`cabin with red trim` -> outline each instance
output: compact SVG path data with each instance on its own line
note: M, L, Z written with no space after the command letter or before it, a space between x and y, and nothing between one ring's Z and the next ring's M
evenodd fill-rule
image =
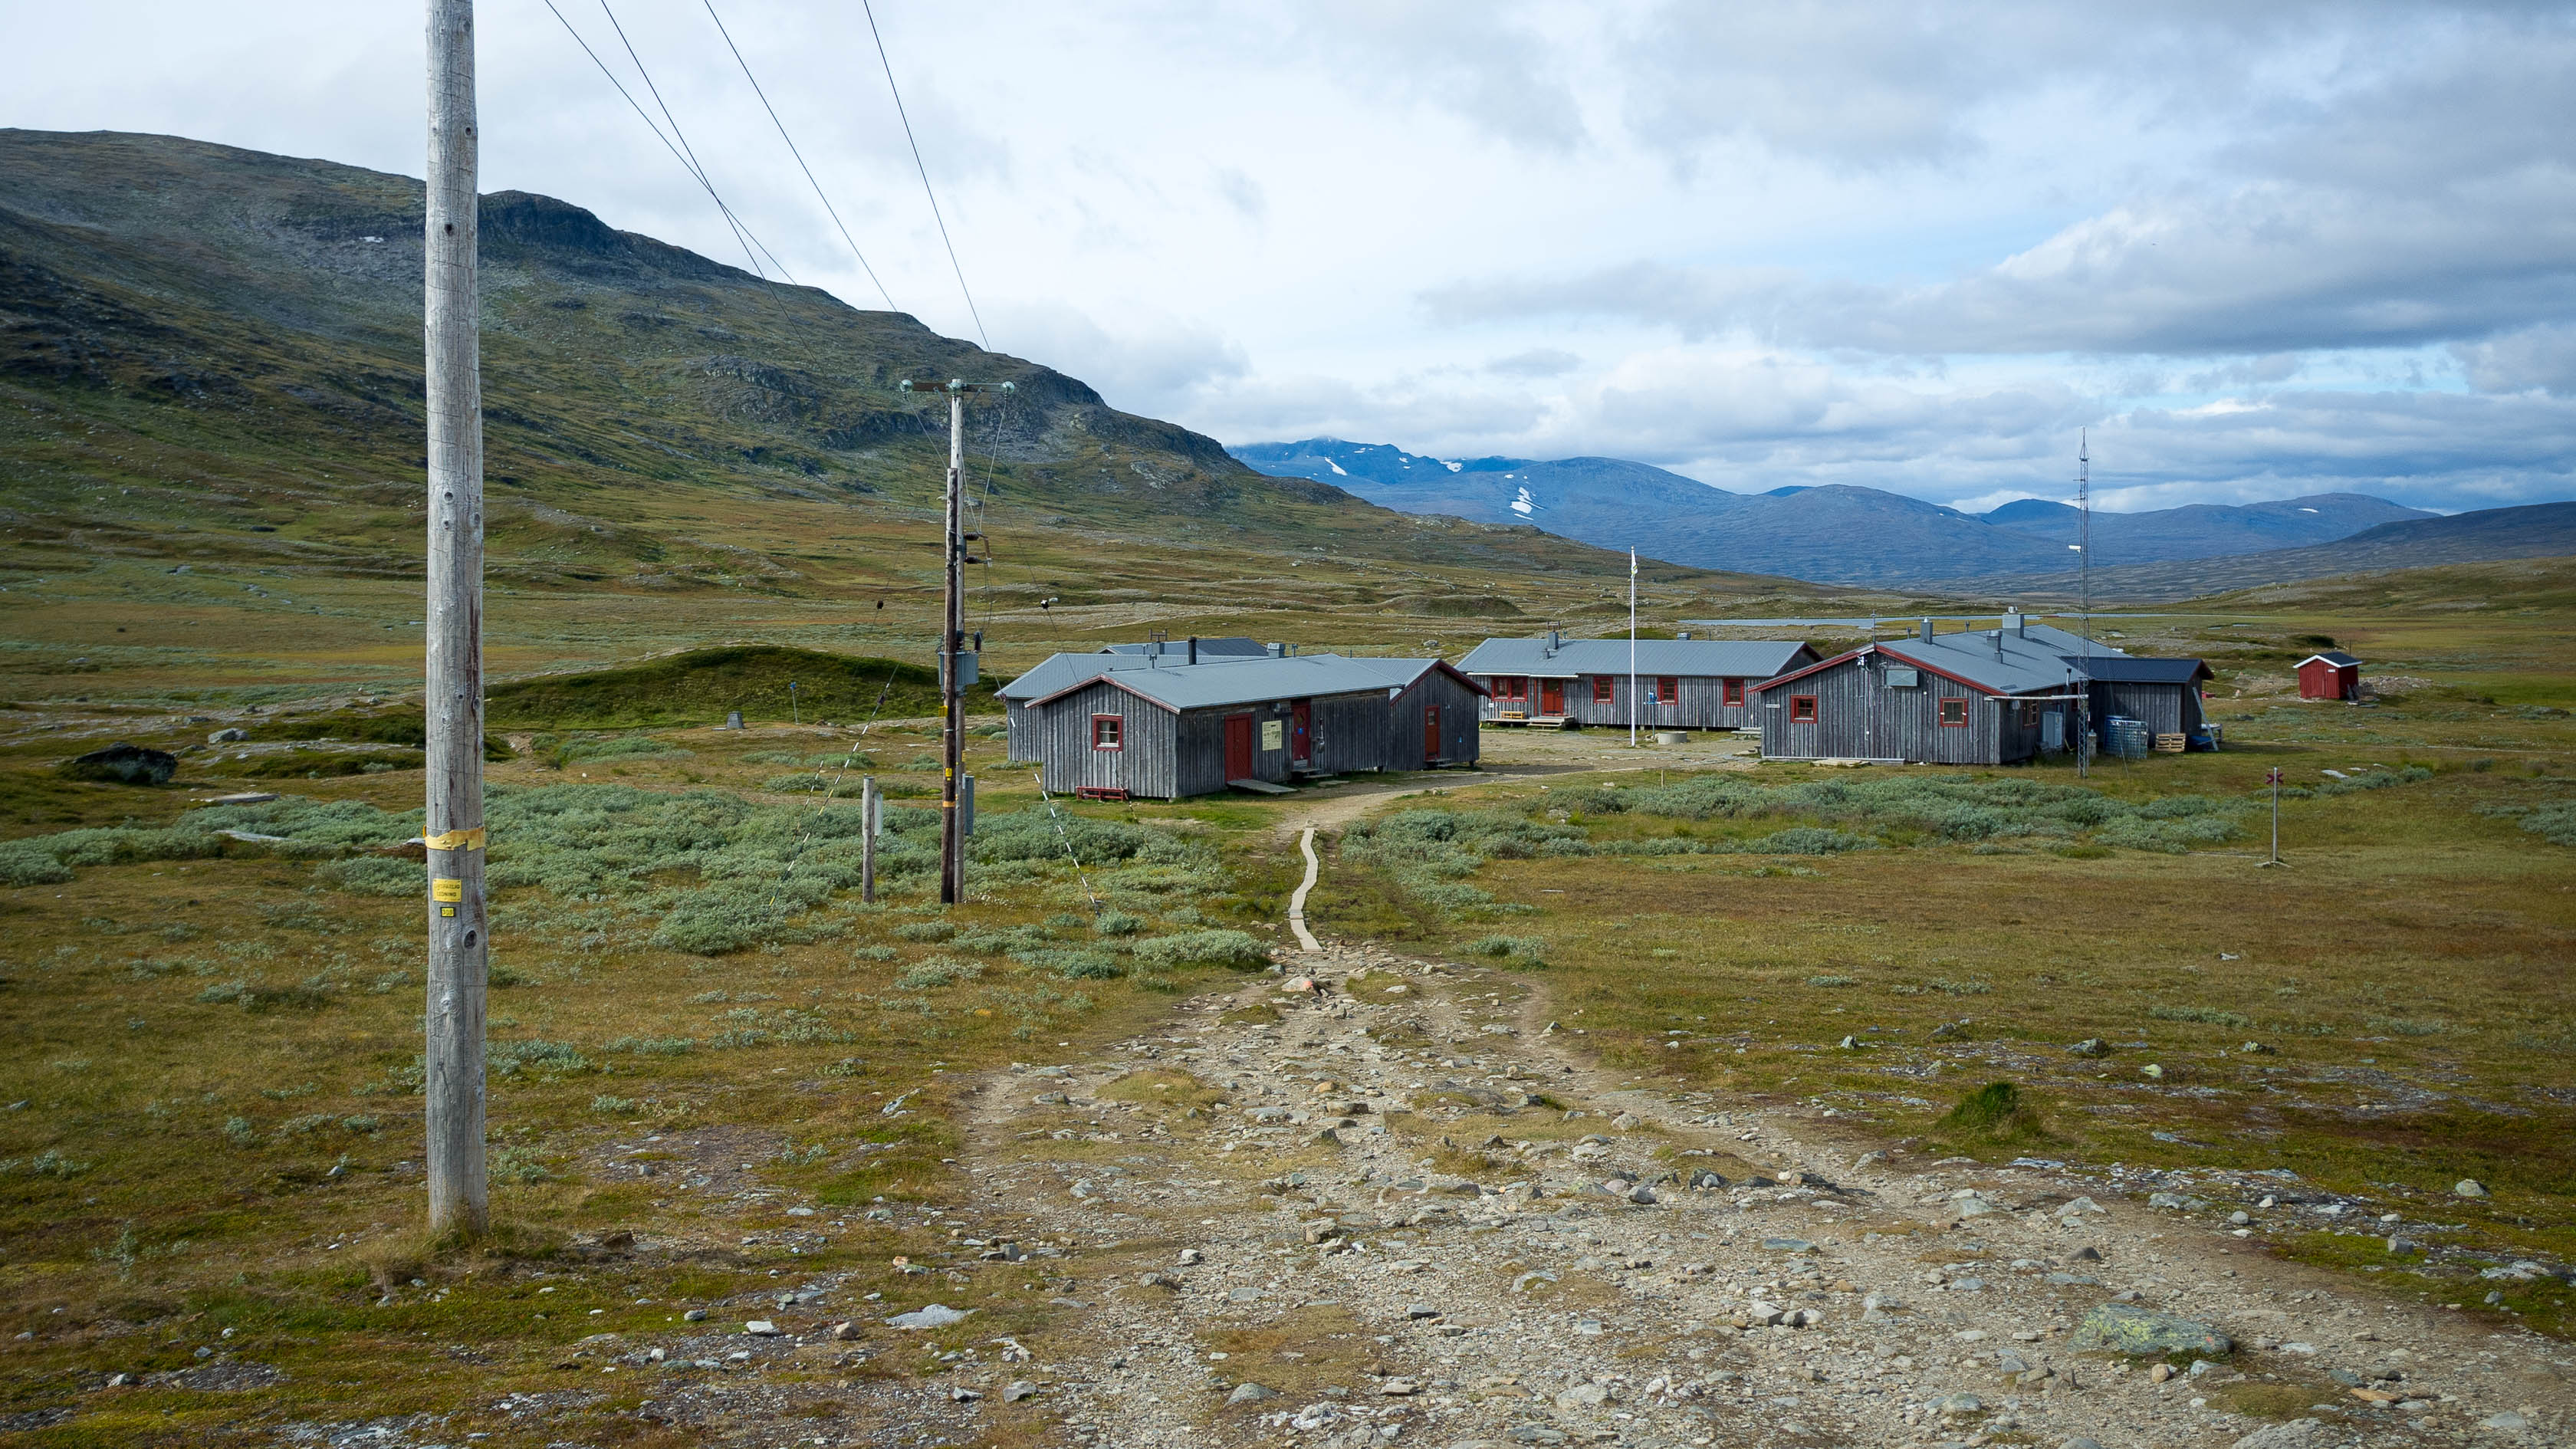
M1626 727L1632 720L1642 729L1739 730L1758 726L1750 690L1762 681L1819 659L1804 641L1660 639L1565 639L1553 631L1538 638L1488 638L1460 662L1458 669L1487 689L1483 718L1496 725L1577 728L1589 725Z
M2297 666L2300 698L2352 702L2359 701L2359 685L2362 660L2340 650L2328 650L2309 656Z
M2080 736L2078 702L2115 687L2123 700L2150 690L2186 691L2192 696L2188 713L2178 700L2170 712L2178 727L2199 722L2197 682L2208 674L2199 660L2139 660L2057 629L2008 614L1999 629L1939 634L1927 618L1913 637L1876 641L1764 682L1754 690L1760 702L1763 757L1796 760L1836 759L1964 765L2006 765L2069 749ZM2106 714L2097 698L2090 722L2098 732Z
M1479 758L1478 685L1441 660L1286 655L1189 663L1157 656L1054 656L1024 680L1046 673L1053 688L1021 690L1013 754L1036 761L1047 790L1098 797L1172 799L1363 770L1412 770L1471 764Z

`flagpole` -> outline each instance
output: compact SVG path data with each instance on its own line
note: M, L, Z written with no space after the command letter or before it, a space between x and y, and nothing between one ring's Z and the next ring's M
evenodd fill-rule
M1637 633L1637 556L1632 547L1630 561L1629 633L1629 698L1631 721L1631 747L1639 746L1639 713L1640 701L1636 651Z

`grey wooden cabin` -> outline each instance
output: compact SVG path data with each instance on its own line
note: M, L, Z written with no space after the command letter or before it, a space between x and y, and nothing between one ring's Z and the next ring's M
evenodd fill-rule
M1295 646L1278 643L1265 644L1246 638L1192 639L1107 645L1095 652L1058 652L995 691L1004 704L1011 764L1026 764L1038 761L1038 742L1026 702L1056 692L1070 684L1104 672L1171 667L1175 665L1292 657Z
M2191 720L2198 721L2196 679L2208 677L2201 660L2143 660L2055 629L2008 615L1999 629L1937 635L1928 619L1913 638L1874 642L1760 684L1762 754L1769 759L1857 759L1889 762L1985 765L2014 763L2072 747L2078 699L2088 700L2097 731L2107 701L2157 698L2174 711L2177 675L2194 698Z
M1481 716L1491 723L1550 727L1625 726L1630 722L1631 646L1626 638L1566 640L1553 633L1538 638L1487 639L1457 666L1489 692ZM1635 641L1633 684L1640 703L1634 718L1643 729L1755 729L1759 722L1752 689L1761 682L1819 659L1802 640L1642 640Z
M1048 790L1118 798L1178 798L1221 791L1236 781L1281 783L1300 777L1475 762L1478 750L1473 707L1481 692L1473 682L1439 660L1361 659L1318 655L1126 667L1100 668L1023 702L1030 750Z

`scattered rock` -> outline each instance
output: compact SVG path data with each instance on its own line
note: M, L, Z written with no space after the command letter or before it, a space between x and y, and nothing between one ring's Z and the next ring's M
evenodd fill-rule
M1246 1381L1237 1385L1228 1395L1227 1402L1231 1407L1260 1402L1278 1397L1278 1392L1258 1383Z
M1157 1272L1147 1272L1140 1275L1137 1281L1140 1286L1177 1292L1182 1285L1178 1276Z
M2270 1425L2236 1439L2233 1449L2311 1449L2330 1441L2322 1420L2310 1417Z
M1632 1130L1643 1125L1643 1119L1633 1113L1624 1112L1613 1118L1611 1125L1616 1129L1623 1131Z
M1442 1310L1436 1306L1424 1303L1416 1303L1409 1306L1406 1313L1408 1320L1436 1319L1443 1316Z
M178 757L168 752L120 742L81 755L58 766L56 773L64 778L112 783L157 786L166 784L176 769Z
M2218 1330L2197 1322L2155 1312L2124 1303L2106 1303L2089 1312L2075 1330L2075 1341L2079 1347L2097 1347L2134 1355L2193 1353L2215 1358L2227 1356L2234 1348L2233 1340Z
M1609 1401L1610 1395L1609 1390L1600 1384L1586 1383L1568 1388L1555 1396L1554 1404L1557 1409L1566 1411L1601 1407Z
M1020 1380L1010 1383L1003 1391L1004 1403L1015 1403L1035 1396L1039 1391L1038 1385L1028 1380Z
M763 1337L780 1336L781 1332L773 1322L766 1320L753 1320L746 1322L743 1331L749 1335Z
M1180 1265L1185 1267L1198 1265L1204 1261L1203 1253L1199 1250L1194 1248L1185 1248L1178 1253L1178 1261Z
M950 1326L962 1321L977 1310L959 1310L935 1303L914 1311L896 1315L888 1320L890 1325L902 1329L928 1329Z
M2070 1053L2081 1057L2096 1058L2107 1055L2110 1049L2100 1038L2087 1038L2071 1045L2067 1049Z
M219 744L241 742L247 740L247 733L241 729L229 727L212 732L208 737L209 744Z
M2482 1428L2510 1431L2530 1428L2530 1420L2518 1411L2506 1410L2487 1416L2479 1422Z
M837 1341L857 1341L862 1335L863 1331L855 1322L845 1321L832 1326L830 1330L831 1336Z
M683 1315L684 1322L695 1323L706 1321L710 1315L708 1310L701 1308L694 1308L685 1311Z
M1773 1237L1762 1240L1762 1247L1767 1250L1778 1251L1794 1254L1815 1254L1818 1250L1815 1244L1807 1240L1788 1237Z
M2479 1199L2489 1198L2491 1194L2484 1184L2474 1179L2462 1179L2454 1187L2454 1194L2462 1198Z

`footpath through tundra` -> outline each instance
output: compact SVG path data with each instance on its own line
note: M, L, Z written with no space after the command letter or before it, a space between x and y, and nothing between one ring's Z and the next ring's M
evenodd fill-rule
M1590 1070L1527 976L1330 945L1238 990L1179 1003L1169 1024L1090 1060L1015 1065L972 1091L962 1204L876 1206L872 1216L948 1228L957 1263L910 1266L900 1301L844 1302L819 1280L748 1331L752 1356L838 1356L858 1397L842 1443L1038 1442L1114 1447L1286 1443L1315 1446L2069 1444L2315 1449L2350 1444L2560 1444L2576 1441L2565 1344L2351 1291L2325 1273L2269 1259L2232 1229L2137 1203L2047 1163L1926 1162L1842 1137L1818 1114L1612 1080ZM975 1330L977 1271L1045 1279L1063 1316L1030 1341ZM646 1416L720 1437L744 1404L710 1381L656 1397ZM868 1361L907 1353L937 1360L925 1378L865 1377Z

